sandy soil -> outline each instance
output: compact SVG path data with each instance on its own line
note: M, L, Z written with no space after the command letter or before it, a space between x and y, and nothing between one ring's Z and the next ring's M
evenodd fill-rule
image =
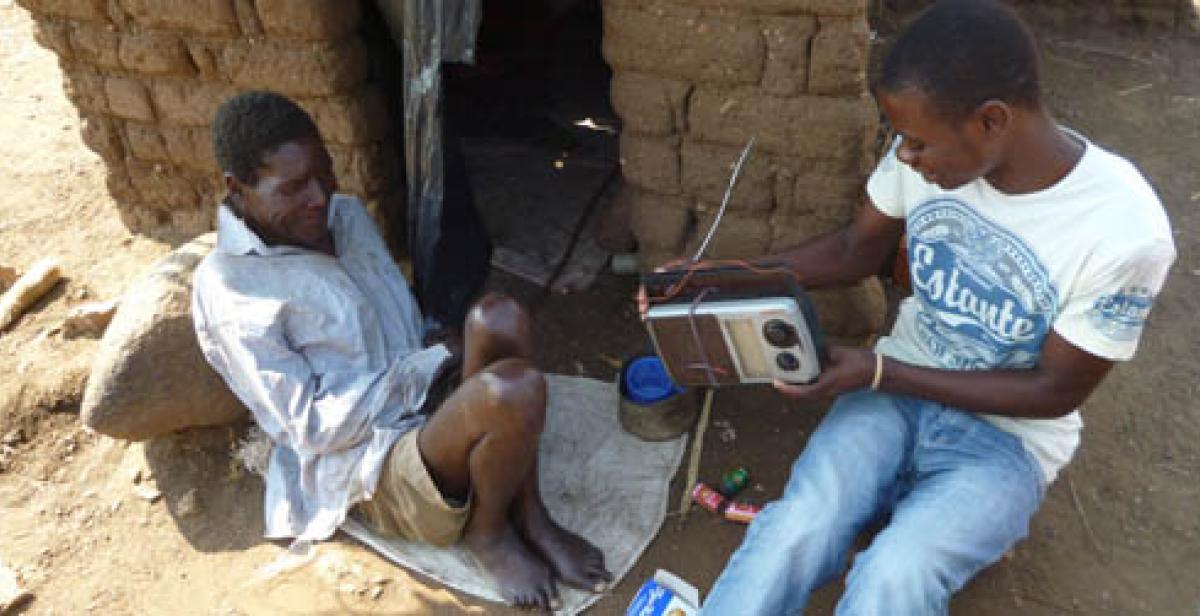
M77 114L64 98L54 57L33 43L25 11L0 3L0 188L0 264L25 269L38 258L51 255L61 261L68 279L0 339L0 546L0 557L36 597L21 609L28 614L494 613L501 611L418 581L346 539L324 544L297 566L286 558L286 546L261 540L261 482L230 461L237 428L196 431L131 446L79 430L76 410L95 339L64 340L52 331L72 304L118 297L127 281L181 239L132 237L120 226L99 159L81 144ZM1180 259L1155 313L1138 360L1118 368L1086 406L1084 449L1051 490L1026 542L970 584L953 602L954 614L1194 614L1200 603L1200 413L1195 403L1200 344L1192 319L1200 310L1200 102L1199 45L1152 34L1041 24L1037 28L1045 43L1048 98L1059 119L1137 161L1160 191L1176 226ZM646 345L626 302L631 281L606 276L586 295L544 297L501 275L493 284L540 303L543 364L553 371L611 379L614 360ZM821 409L789 408L766 391L719 394L700 475L711 478L734 465L748 466L757 481L751 497L764 501L776 494ZM672 516L635 570L593 613L620 614L636 587L658 566L675 571L703 589L710 585L744 531L696 511L685 519ZM810 613L829 614L839 589L834 585L815 596Z

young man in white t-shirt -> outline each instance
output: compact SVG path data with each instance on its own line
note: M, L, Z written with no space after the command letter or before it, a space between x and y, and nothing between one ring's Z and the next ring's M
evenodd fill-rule
M1040 103L1035 43L1011 9L983 0L942 0L922 14L893 45L872 90L899 137L867 183L868 201L849 226L760 263L788 265L809 289L848 284L879 271L905 231L914 295L903 302L894 329L874 349L834 347L825 373L812 385L775 384L783 395L803 399L840 396L798 458L782 497L763 509L706 600L704 614L791 614L801 612L810 593L845 569L853 539L874 520L887 522L866 550L854 557L837 614L943 614L952 593L1023 538L1047 487L1077 448L1082 424L1078 410L1114 364L1132 358L1146 317L1176 255L1168 220L1153 190L1130 163L1056 124Z

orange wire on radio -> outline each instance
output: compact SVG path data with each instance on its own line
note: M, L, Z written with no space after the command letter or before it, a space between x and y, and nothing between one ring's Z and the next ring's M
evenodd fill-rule
M677 282L669 286L663 296L653 296L647 295L647 302L661 302L671 300L680 293L695 273L716 266L734 266L741 267L757 274L787 274L800 283L799 277L793 270L782 267L758 267L745 260L737 259L728 259L724 260L712 260L701 262L697 261L690 263L683 277Z

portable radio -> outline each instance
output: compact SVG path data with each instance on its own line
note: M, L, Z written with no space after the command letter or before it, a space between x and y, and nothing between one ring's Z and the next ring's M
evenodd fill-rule
M741 267L719 267L712 269L653 273L642 278L650 301L645 321L656 350L674 381L680 385L713 386L780 381L795 383L809 383L819 376L825 357L823 341L815 313L807 296L791 276L783 271L754 271Z

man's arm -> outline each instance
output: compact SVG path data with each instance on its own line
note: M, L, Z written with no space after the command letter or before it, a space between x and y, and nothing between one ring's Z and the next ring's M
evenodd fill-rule
M784 266L796 272L802 285L810 289L849 285L878 272L897 245L903 231L903 220L889 217L880 211L866 197L850 224L838 230L810 239L799 247L782 253L753 260L757 266Z
M323 454L354 447L369 435L371 422L387 401L390 383L386 378L391 371L370 365L363 339L346 333L360 330L356 312L349 309L320 322L327 326L310 332L305 338L303 347L325 350L327 364L343 364L342 370L318 372L284 328L278 301L241 295L237 303L227 301L226 295L234 295L221 286L209 268L200 267L194 278L192 314L197 337L205 358L243 404L249 408L262 428L273 438L286 438L286 445L304 454Z
M1067 414L1084 402L1112 367L1113 362L1080 350L1052 331L1047 337L1037 366L1024 370L959 371L920 367L885 357L879 390L926 399L964 410L1014 417L1035 418L1053 418ZM829 364L816 382L810 385L774 384L783 395L799 399L825 398L868 387L874 377L876 361L874 352L867 348L833 347Z

